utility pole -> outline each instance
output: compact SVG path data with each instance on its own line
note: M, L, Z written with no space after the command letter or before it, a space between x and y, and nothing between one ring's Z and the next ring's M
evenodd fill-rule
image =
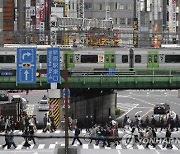
M26 23L25 21L26 11L25 12L26 5L26 1L24 0L17 0L17 30L19 35L18 42L18 43L22 44L25 43L25 39L26 25L25 27Z

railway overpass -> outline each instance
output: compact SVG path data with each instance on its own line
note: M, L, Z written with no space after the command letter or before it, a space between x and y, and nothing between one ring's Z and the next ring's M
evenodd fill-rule
M107 73L109 72L96 72L92 74L92 72L76 72L71 74L68 78L68 87L71 89L75 89L79 88L82 89L86 88L107 89L160 89L179 89L180 87L180 72L175 74L175 75L170 71L168 70L166 74L164 73L160 73L156 74L155 72L148 73L144 71L144 73L139 73L139 74L133 71L122 72L118 72L110 74ZM46 77L37 77L37 82L35 83L26 84L22 83L16 83L16 76L0 76L0 89L8 90L12 89L29 90L33 90L50 89L50 85L47 81ZM64 80L62 77L61 83L58 84L58 89L63 89L64 87Z

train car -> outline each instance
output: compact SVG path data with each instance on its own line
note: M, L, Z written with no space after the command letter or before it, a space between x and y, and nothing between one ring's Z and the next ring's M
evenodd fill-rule
M127 48L82 48L78 49L74 48L65 48L61 49L60 56L61 71L66 68L70 71L86 71L90 72L97 71L107 71L110 69L114 69L117 71L134 71L142 69L154 69L158 70L165 69L176 69L180 68L180 50L176 49L161 49L139 48L133 48L135 49ZM17 48L0 48L0 70L12 70L16 70L16 52ZM47 63L46 48L41 48L37 47L37 70L45 69L47 68L46 63Z

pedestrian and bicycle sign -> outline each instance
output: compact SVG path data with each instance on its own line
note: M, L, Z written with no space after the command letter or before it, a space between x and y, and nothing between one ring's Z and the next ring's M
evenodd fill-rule
M36 48L17 48L17 67L16 82L19 83L35 83L36 81Z
M62 91L62 97L65 98L65 91L66 93L65 89L65 87ZM70 98L70 89L68 89L68 98Z
M50 83L59 83L60 81L60 48L47 48L47 82Z

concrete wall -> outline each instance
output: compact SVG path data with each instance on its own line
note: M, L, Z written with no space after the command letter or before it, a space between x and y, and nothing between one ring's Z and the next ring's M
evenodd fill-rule
M115 117L115 113L116 97L116 93L112 90L97 90L91 89L93 90L75 90L75 92L74 93L71 89L71 106L69 115L74 119L77 119L78 121L79 126L83 127L85 126L86 116L92 116L92 121L95 123L105 123L109 120L109 116L111 116L113 118ZM76 95L79 93L79 96Z

